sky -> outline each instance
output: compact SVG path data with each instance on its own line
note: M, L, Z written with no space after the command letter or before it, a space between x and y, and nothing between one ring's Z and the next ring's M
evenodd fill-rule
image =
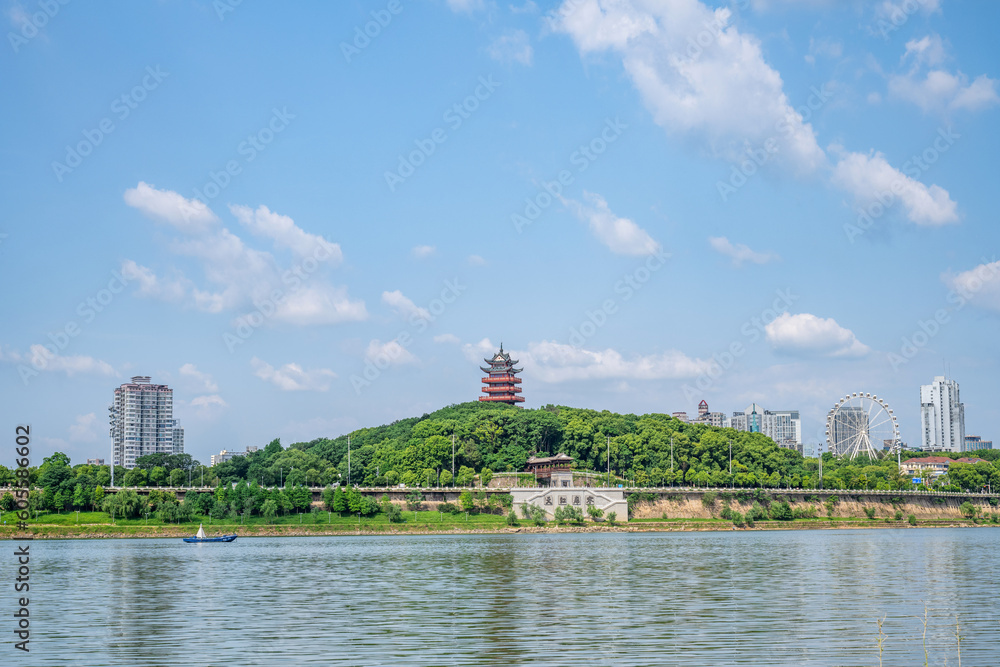
M1 426L32 425L35 460L61 450L75 462L111 455L106 412L116 386L139 374L172 387L189 454L204 462L218 450L327 437L424 413L481 396L479 364L502 344L522 365L524 408L555 404L632 413L696 412L699 400L730 415L754 401L767 410L800 410L806 443L822 442L826 413L848 392L876 393L895 410L904 442L919 444L919 386L944 373L960 383L968 433L1000 439L996 380L1000 269L994 195L1000 149L997 26L1000 3L953 0L564 0L389 0L286 4L229 0L86 3L2 1L5 43L0 49L0 136Z

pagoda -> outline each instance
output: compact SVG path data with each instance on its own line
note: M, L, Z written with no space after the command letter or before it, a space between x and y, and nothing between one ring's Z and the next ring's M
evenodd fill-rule
M492 357L483 359L490 367L481 367L482 371L488 375L481 380L484 385L482 392L488 395L479 397L479 401L496 402L501 402L514 405L525 400L520 394L522 390L519 386L522 381L515 375L524 369L514 367L519 361L511 359L509 353L505 353L501 344L499 352Z

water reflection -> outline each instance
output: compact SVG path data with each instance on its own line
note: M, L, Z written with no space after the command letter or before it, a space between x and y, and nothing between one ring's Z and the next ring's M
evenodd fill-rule
M956 614L961 622L963 664L1000 665L995 551L998 532L987 529L913 530L783 532L339 537L242 539L233 544L186 545L179 540L47 541L33 544L32 665L178 665L182 664L309 665L563 665L567 664L776 665L877 664L875 619L887 615L885 664L923 664L923 604L931 609L927 638L932 664L957 664L954 628Z

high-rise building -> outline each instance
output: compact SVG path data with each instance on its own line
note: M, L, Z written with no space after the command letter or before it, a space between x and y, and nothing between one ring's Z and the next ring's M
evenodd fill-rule
M172 411L172 389L164 385L152 384L149 376L133 376L130 383L123 384L114 390L114 402L109 408L110 432L113 442L113 463L131 469L135 467L137 459L148 454L161 453L170 454L183 453L183 442L179 451L174 446L174 434L176 425Z
M515 375L524 369L514 367L519 361L511 359L509 353L504 352L501 344L499 351L493 358L483 360L491 366L489 368L481 367L482 371L487 374L481 381L485 385L481 391L488 395L479 397L479 401L494 402L503 402L512 405L525 400L520 394L522 390L520 386L522 380Z
M992 441L984 440L979 436L973 435L965 435L965 447L964 451L974 451L988 449L992 449L993 445Z
M830 425L830 451L836 456L840 456L850 449L860 434L868 434L870 424L868 414L862 407L854 406L847 406L837 410Z
M709 409L707 401L703 400L699 403L698 410L698 421L702 420L709 413Z
M211 455L210 461L212 466L228 461L235 457L247 456L259 450L257 446L247 446L245 452L240 452L225 450L220 451L219 455Z
M706 400L702 400L698 406L698 416L694 423L711 425L717 427L727 427L727 419L724 413L720 412L711 412Z
M184 453L184 428L179 425L179 420L174 420L173 427L173 454L180 454Z
M936 376L931 384L920 386L921 426L921 446L924 451L943 451L958 452L965 451L964 405L961 403L958 383L943 376Z
M729 427L742 431L762 433L772 439L775 443L784 448L794 449L802 453L802 436L800 415L797 410L772 411L763 409L758 405L753 403L744 412L734 412L729 421Z

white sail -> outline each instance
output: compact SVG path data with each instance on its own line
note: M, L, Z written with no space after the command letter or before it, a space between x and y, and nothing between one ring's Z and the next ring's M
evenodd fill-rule
M200 523L198 532L196 533L196 537L199 538L204 538L207 536L206 535L203 529L203 527Z

